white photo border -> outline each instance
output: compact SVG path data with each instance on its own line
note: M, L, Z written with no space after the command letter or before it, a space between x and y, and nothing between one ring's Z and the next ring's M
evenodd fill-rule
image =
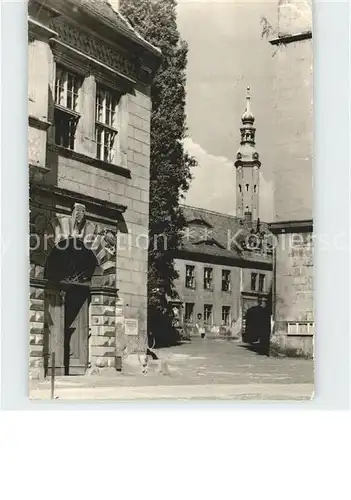
M260 405L259 411L273 409L305 410L318 409L349 409L350 387L350 300L349 296L350 274L350 112L350 5L348 1L314 1L313 37L314 53L314 114L315 146L314 181L314 224L316 234L327 234L331 242L342 235L346 242L342 249L322 248L317 239L315 254L315 293L317 334L316 339L316 364L315 397L313 401ZM1 5L1 242L1 403L3 409L22 410L59 410L118 409L122 403L62 403L58 406L48 402L31 402L28 397L28 298L29 294L28 273L29 264L28 223L27 106L27 6L24 0L2 0ZM259 410L256 403L245 402L221 403L212 402L211 406ZM187 406L206 408L208 403L187 403ZM146 403L132 403L133 407L146 408Z

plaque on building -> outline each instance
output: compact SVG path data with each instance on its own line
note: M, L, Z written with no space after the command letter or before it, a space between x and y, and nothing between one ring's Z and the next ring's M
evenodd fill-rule
M138 334L138 320L136 319L125 319L125 335L130 336L137 336Z

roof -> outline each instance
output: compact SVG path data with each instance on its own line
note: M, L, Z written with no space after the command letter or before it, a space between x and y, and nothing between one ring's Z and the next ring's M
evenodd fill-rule
M187 205L182 205L181 208L186 221L186 228L183 234L181 250L187 252L231 259L237 259L256 262L271 262L272 259L271 248L273 234L268 230L268 224L260 221L247 220L234 216Z
M135 30L124 16L118 11L114 9L108 0L66 0L67 3L73 5L73 9L78 8L83 12L101 21L105 25L115 30L140 46L141 46L154 54L160 57L162 54L161 50L146 40Z

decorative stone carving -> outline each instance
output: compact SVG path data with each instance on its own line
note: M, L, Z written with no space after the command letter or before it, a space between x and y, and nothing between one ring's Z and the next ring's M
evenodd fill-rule
M75 235L80 235L82 232L84 228L86 221L86 209L85 205L77 203L75 203L72 213L72 233Z
M57 18L53 23L54 28L58 34L58 39L97 60L130 77L135 79L139 77L139 67L135 63L113 48L100 40L98 41L85 33L68 25Z
M112 231L108 230L104 230L103 233L103 240L105 249L111 254L114 254L116 250L116 236Z

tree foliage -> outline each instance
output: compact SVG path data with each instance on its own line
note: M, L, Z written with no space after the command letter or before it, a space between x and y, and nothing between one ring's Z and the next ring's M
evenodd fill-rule
M172 328L173 314L170 299L176 298L174 281L178 276L174 266L174 253L180 243L181 233L185 223L179 203L191 180L191 168L197 162L184 151L183 140L186 135L185 105L186 97L186 71L188 47L185 41L181 39L176 22L176 0L121 0L120 4L121 12L138 32L149 42L161 49L163 56L163 61L154 78L151 90L152 107L151 130L149 235L150 239L148 279L148 328L155 338L158 345L165 345L172 341Z

